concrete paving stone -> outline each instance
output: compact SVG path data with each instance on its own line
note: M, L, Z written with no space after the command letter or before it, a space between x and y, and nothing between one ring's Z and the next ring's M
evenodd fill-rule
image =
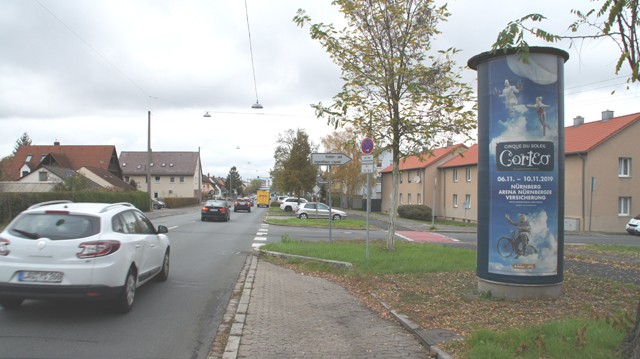
M408 332L397 323L382 318L359 302L341 286L321 278L308 276L259 260L257 261L253 288L238 352L238 358L428 358L428 352L412 334Z

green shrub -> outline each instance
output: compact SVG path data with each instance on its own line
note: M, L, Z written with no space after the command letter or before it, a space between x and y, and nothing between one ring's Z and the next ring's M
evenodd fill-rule
M62 192L30 192L26 193L6 192L0 193L0 223L7 223L20 213L32 205L42 202L56 200L70 200L76 202L86 202L107 203L128 202L143 211L149 211L151 199L146 192L136 191L115 192L107 191L80 191L70 192L64 191Z
M430 207L423 205L402 205L398 207L398 215L403 218L426 221L432 221L432 210Z

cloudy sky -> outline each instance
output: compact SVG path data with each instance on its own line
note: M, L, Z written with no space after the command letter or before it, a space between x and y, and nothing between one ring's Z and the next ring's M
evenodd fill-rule
M247 0L256 83L254 87L245 1L199 0L0 0L0 156L10 155L18 138L26 131L36 145L52 144L56 140L67 145L115 145L118 151L147 151L147 113L151 110L151 146L154 151L201 151L204 173L225 177L230 167L235 165L244 179L267 175L273 164L273 153L278 135L289 129L304 129L316 144L332 130L323 120L316 119L309 104L319 102L328 103L340 88L339 71L316 41L310 39L307 29L298 29L292 21L298 7L305 9L315 22L337 23L341 16L329 0ZM578 43L570 48L568 43L554 44L572 56L565 65L565 118L568 125L576 115L584 116L587 122L600 119L602 110L612 110L618 115L640 112L640 90L637 85L625 90L627 70L615 76L614 68L619 50L607 40ZM459 65L464 66L470 57L489 50L498 33L509 21L533 12L543 13L549 18L542 27L562 33L573 19L569 10L590 1L551 1L451 0L448 5L452 15L439 29L443 32L436 40L436 48L455 47L462 50L458 57ZM464 78L475 88L475 70L465 69ZM257 99L264 107L261 111L250 108ZM550 46L533 40L533 45ZM207 110L213 117L203 118Z

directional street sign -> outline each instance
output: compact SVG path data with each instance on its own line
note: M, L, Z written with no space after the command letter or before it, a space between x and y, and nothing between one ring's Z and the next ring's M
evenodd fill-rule
M342 165L348 163L353 159L343 154L339 153L311 153L311 160L313 165Z

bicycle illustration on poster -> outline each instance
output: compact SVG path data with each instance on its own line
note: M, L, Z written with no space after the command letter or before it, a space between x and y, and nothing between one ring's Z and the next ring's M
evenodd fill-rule
M489 64L490 103L489 146L490 201L491 205L489 232L489 272L503 275L524 276L549 276L558 274L558 203L559 199L558 182L559 125L559 98L557 61L555 56L534 53L527 64L519 61L515 56L494 59Z

